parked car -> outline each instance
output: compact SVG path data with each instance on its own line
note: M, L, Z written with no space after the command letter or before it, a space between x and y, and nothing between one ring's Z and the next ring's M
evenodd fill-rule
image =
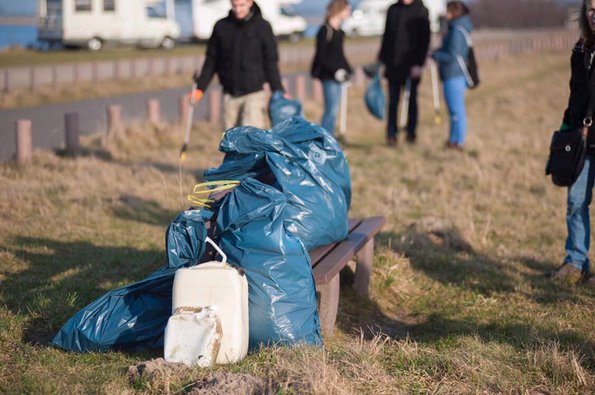
M203 41L208 40L211 35L214 26L217 21L227 16L231 8L230 0L175 0L175 14L182 31L182 39L186 40L191 39ZM297 15L291 6L302 0L258 0L257 3L261 9L263 16L271 25L276 36L288 38L291 41L298 41L303 35L307 27L307 21L302 17Z
M350 36L372 36L381 35L384 31L387 11L390 5L394 4L397 0L362 0L353 11L351 17L343 25L342 29ZM444 15L446 10L446 0L422 0L429 11L432 27L432 31L437 32L440 30L440 17Z
M93 51L98 51L109 43L135 45L141 47L161 47L165 49L170 49L174 47L179 36L180 29L173 16L173 0L39 0L39 10L40 24L38 28L38 39L51 45L59 43L67 47L85 47Z

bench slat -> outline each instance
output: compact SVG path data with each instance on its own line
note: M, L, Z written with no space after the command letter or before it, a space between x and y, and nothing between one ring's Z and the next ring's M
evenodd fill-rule
M355 255L360 249L380 231L386 222L384 217L372 217L364 220L348 235L347 239L343 241L325 257L313 270L314 277L316 282L321 284L325 284L331 281L339 272Z
M317 248L310 252L310 256L312 267L314 267L329 253L337 246L340 242L339 243L335 243ZM361 219L351 219L349 222L349 233L355 228L362 223Z

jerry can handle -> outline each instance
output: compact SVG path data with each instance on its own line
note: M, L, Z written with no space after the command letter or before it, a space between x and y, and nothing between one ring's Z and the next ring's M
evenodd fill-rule
M227 263L227 256L211 238L207 236L205 241L212 245L219 255L221 255L223 259L222 262L223 263Z

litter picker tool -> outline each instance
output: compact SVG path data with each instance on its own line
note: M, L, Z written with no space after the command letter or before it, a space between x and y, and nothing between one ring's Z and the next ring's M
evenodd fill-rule
M436 64L433 60L430 63L431 78L432 82L433 100L435 116L435 124L440 125L442 121L441 116L441 107L440 103L439 92L438 73Z
M196 82L192 87L190 102L190 106L188 112L186 122L186 126L183 145L180 151L180 160L183 162L186 158L186 154L188 147L193 120L194 107L196 103L195 94L197 87Z
M350 85L350 81L346 81L341 83L341 92L340 115L339 136L343 139L346 137L347 119L348 92L348 89Z
M399 126L401 129L405 129L407 125L408 121L409 104L411 93L411 85L412 83L410 78L406 80L401 108L401 113L399 119Z

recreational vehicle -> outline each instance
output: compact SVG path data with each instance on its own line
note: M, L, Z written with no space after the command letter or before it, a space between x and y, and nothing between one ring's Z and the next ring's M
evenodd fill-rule
M231 8L230 0L175 0L175 12L176 18L181 27L181 37L185 39L208 40L217 21L227 16ZM307 23L305 19L297 15L293 10L292 5L301 2L301 0L255 0L262 12L264 17L272 26L275 35L288 38L292 41L296 41L300 39L307 27Z
M352 16L343 24L343 29L348 35L355 36L367 36L380 35L383 33L385 26L387 9L397 0L362 0L353 11ZM430 16L432 31L437 33L440 29L440 17L446 14L446 0L422 0L428 9Z
M94 51L100 50L106 43L129 44L136 45L140 47L160 47L171 50L179 36L180 29L174 18L173 0L39 0L39 8L40 24L38 28L38 39L47 43L51 46L58 43L68 46L86 47Z

